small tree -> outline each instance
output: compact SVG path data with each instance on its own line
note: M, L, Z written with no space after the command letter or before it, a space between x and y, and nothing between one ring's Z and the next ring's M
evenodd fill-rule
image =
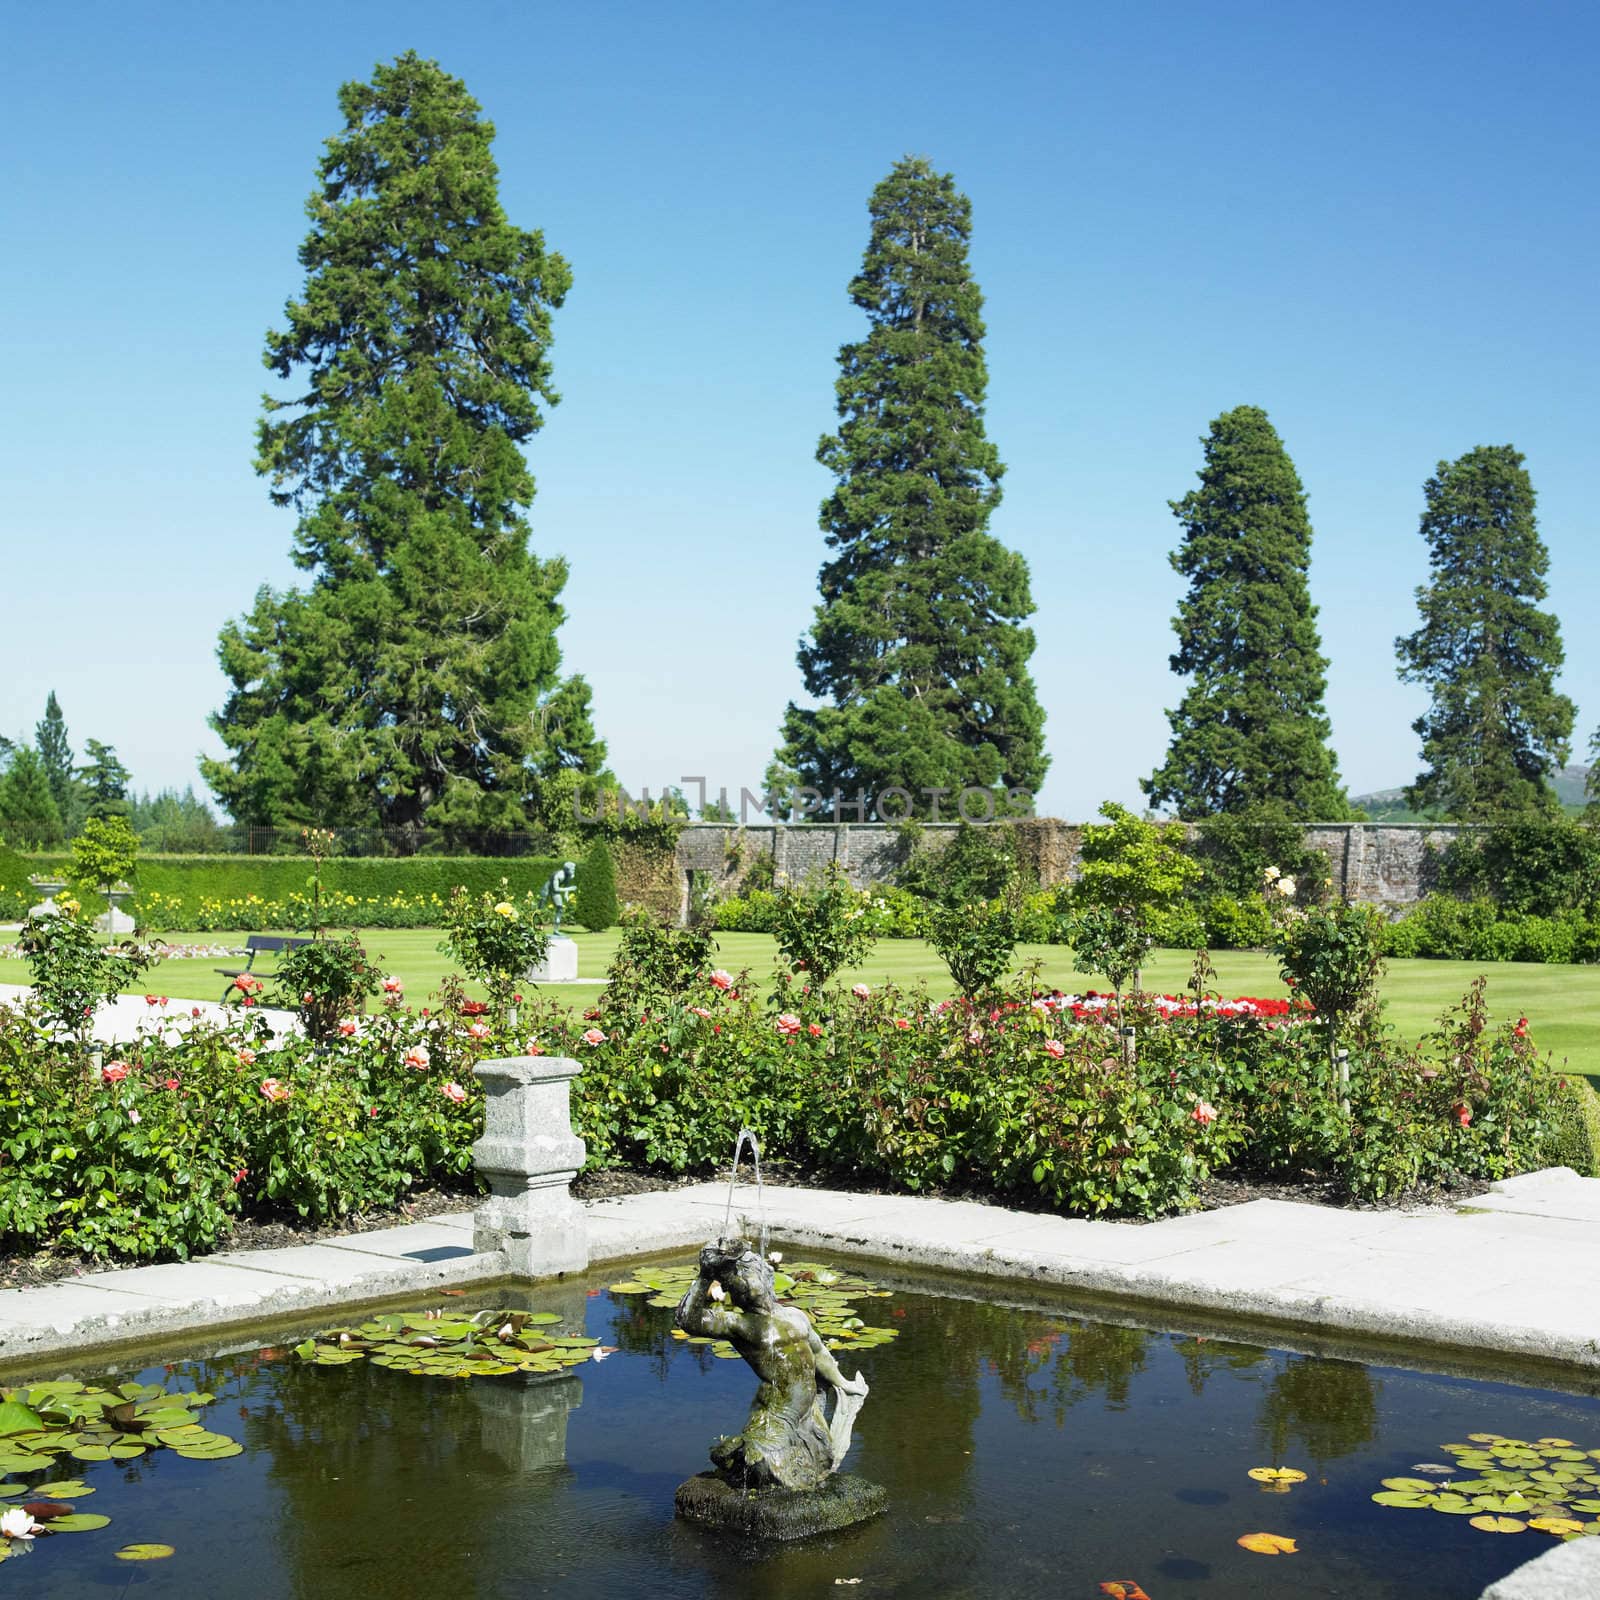
M596 840L585 857L578 874L577 888L573 901L574 919L592 933L602 932L614 926L621 915L616 892L615 868L609 847L604 840Z
M288 1007L296 1010L308 1037L320 1041L334 1037L345 1018L364 1009L366 1000L380 992L379 964L369 957L357 934L351 931L342 941L318 938L285 954L275 978L280 999Z
M1268 901L1276 901L1274 951L1279 956L1281 976L1314 1008L1325 1029L1331 1077L1342 1098L1347 1092L1348 1074L1339 1057L1340 1032L1376 1004L1377 983L1384 970L1381 916L1372 907L1338 902L1326 903L1302 911L1293 907L1294 886L1274 872L1268 874Z
M829 862L820 876L803 885L784 885L777 891L774 912L774 931L780 951L793 970L803 971L814 988L824 985L836 972L862 961L875 940L867 925L862 895L852 888L838 862Z
M1099 808L1108 824L1085 826L1080 843L1081 875L1068 894L1069 936L1079 954L1077 971L1105 971L1120 996L1121 985L1108 968L1084 965L1083 952L1091 943L1107 953L1138 990L1143 953L1152 946L1154 919L1176 909L1189 889L1202 877L1201 868L1185 853L1185 831L1180 824L1144 821L1113 801ZM1129 967L1126 953L1139 952ZM1119 922L1126 926L1120 933L1112 924Z
M112 927L113 919L109 910L111 890L119 883L131 877L135 869L139 846L138 837L128 819L122 814L90 816L72 843L72 879L77 884L95 886L108 900L108 930Z
M35 747L46 774L64 828L70 833L78 811L78 793L73 770L74 758L63 714L53 689L48 696L44 716L35 728Z

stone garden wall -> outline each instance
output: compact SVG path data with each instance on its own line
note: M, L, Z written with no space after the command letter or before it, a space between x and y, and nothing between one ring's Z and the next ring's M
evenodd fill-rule
M684 881L685 906L689 872L705 873L717 894L732 893L758 856L772 855L777 873L799 880L831 861L839 861L859 888L890 881L902 859L894 826L875 822L745 826L694 823L684 829L677 844L677 864ZM1430 886L1430 852L1441 852L1464 828L1457 824L1340 823L1307 826L1307 841L1329 857L1334 891L1347 899L1399 908L1419 900ZM1077 874L1080 825L1039 817L1017 823L1019 851L1046 887L1074 879ZM924 824L922 839L934 849L949 841L958 824Z

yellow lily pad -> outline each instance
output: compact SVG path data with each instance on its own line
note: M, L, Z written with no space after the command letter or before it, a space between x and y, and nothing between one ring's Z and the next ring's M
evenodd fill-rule
M1481 1515L1472 1517L1470 1525L1483 1531L1496 1533L1511 1534L1527 1531L1528 1523L1514 1517L1499 1515Z
M1297 1553L1298 1549L1295 1539L1266 1532L1258 1532L1240 1536L1235 1542L1241 1547L1254 1553L1274 1556L1285 1553Z

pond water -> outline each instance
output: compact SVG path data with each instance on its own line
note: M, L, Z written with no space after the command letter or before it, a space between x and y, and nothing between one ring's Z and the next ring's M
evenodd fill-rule
M0 1587L13 1596L500 1600L528 1596L797 1597L847 1594L933 1597L1100 1596L1103 1582L1137 1582L1152 1600L1290 1600L1313 1596L1461 1600L1555 1542L1547 1533L1482 1533L1464 1517L1373 1504L1380 1480L1451 1458L1440 1449L1479 1431L1600 1450L1600 1401L1586 1395L1298 1355L1225 1337L1200 1338L938 1293L938 1283L895 1277L893 1298L868 1302L863 1314L899 1329L899 1339L861 1355L872 1390L847 1468L887 1486L890 1511L879 1521L798 1546L739 1550L673 1519L676 1484L705 1467L711 1438L740 1427L755 1385L744 1365L672 1339L670 1312L606 1290L617 1270L572 1283L443 1301L453 1315L481 1303L554 1309L618 1353L554 1377L428 1378L372 1365L306 1366L283 1339L192 1359L126 1362L116 1369L58 1362L30 1377L152 1382L214 1393L200 1420L246 1446L230 1460L183 1459L162 1448L133 1462L63 1463L97 1490L79 1509L111 1516L109 1528L51 1538L0 1566ZM1287 1493L1265 1493L1248 1470L1281 1464L1307 1474ZM167 1542L173 1557L135 1566L112 1556L127 1541ZM1254 1555L1235 1541L1257 1531L1292 1537L1295 1554Z

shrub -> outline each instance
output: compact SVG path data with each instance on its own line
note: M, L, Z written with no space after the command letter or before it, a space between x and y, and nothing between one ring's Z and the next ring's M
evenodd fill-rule
M1381 917L1370 907L1336 902L1289 913L1280 920L1274 946L1283 979L1311 1004L1326 1030L1330 1060L1336 1050L1339 1031L1376 1005L1376 988L1384 966Z
M488 989L497 1019L506 1015L516 986L527 979L530 969L546 958L550 935L542 924L542 906L531 893L523 895L520 904L512 902L509 882L502 878L499 892L489 891L474 896L459 886L452 894L446 914L446 935L439 947Z
M0 839L0 920L21 920L39 897L30 881L30 867L23 858Z
M1018 916L1008 897L1003 895L995 899L958 906L935 904L928 909L927 936L946 966L960 995L974 997L987 995L1004 978L1018 939Z
M1306 842L1304 823L1265 809L1238 813L1223 813L1202 820L1187 848L1203 872L1197 891L1206 903L1220 896L1237 903L1255 900L1266 868L1274 867L1297 882L1302 903L1314 903L1324 897L1330 878L1330 865L1326 853Z
M819 876L803 885L787 885L777 890L772 929L781 953L793 971L805 971L808 982L820 987L837 971L861 962L870 948L874 938L865 919L870 897L852 888L840 864L830 861Z
M1273 928L1269 912L1258 894L1242 900L1226 895L1215 896L1205 903L1201 909L1206 943L1209 948L1242 950L1266 948L1272 940Z
M74 900L64 896L57 900L58 914L30 919L24 926L18 942L30 968L35 1001L47 1023L86 1044L96 1009L131 984L157 959L155 952L132 943L102 946Z
M896 877L897 885L923 901L952 905L991 900L1005 892L1009 884L1020 875L1014 830L1006 823L980 824L961 822L942 846L929 845L922 825L913 821L901 826L901 845L907 856Z
M314 1040L327 1040L337 1035L341 1023L364 1010L366 1000L378 994L381 977L357 935L353 931L344 940L318 940L285 952L274 976L281 1004L296 1011L308 1037Z
M1510 913L1548 917L1571 911L1600 914L1600 828L1593 820L1554 818L1499 822L1455 838L1443 853L1438 868L1439 888L1465 899L1492 901Z
M602 839L594 842L579 868L576 894L573 900L573 913L578 923L590 932L602 932L617 924L620 913L616 889L615 869L608 844Z
M103 893L134 874L140 841L125 815L110 814L90 817L72 842L70 882L99 888Z
M1569 910L1550 917L1506 913L1488 900L1462 901L1443 894L1429 895L1383 931L1385 953L1393 957L1495 961L1523 961L1577 963L1600 961L1600 917Z
M703 986L717 944L705 930L668 928L646 912L636 912L623 919L621 936L609 967L601 1004L610 1014L633 1013Z

